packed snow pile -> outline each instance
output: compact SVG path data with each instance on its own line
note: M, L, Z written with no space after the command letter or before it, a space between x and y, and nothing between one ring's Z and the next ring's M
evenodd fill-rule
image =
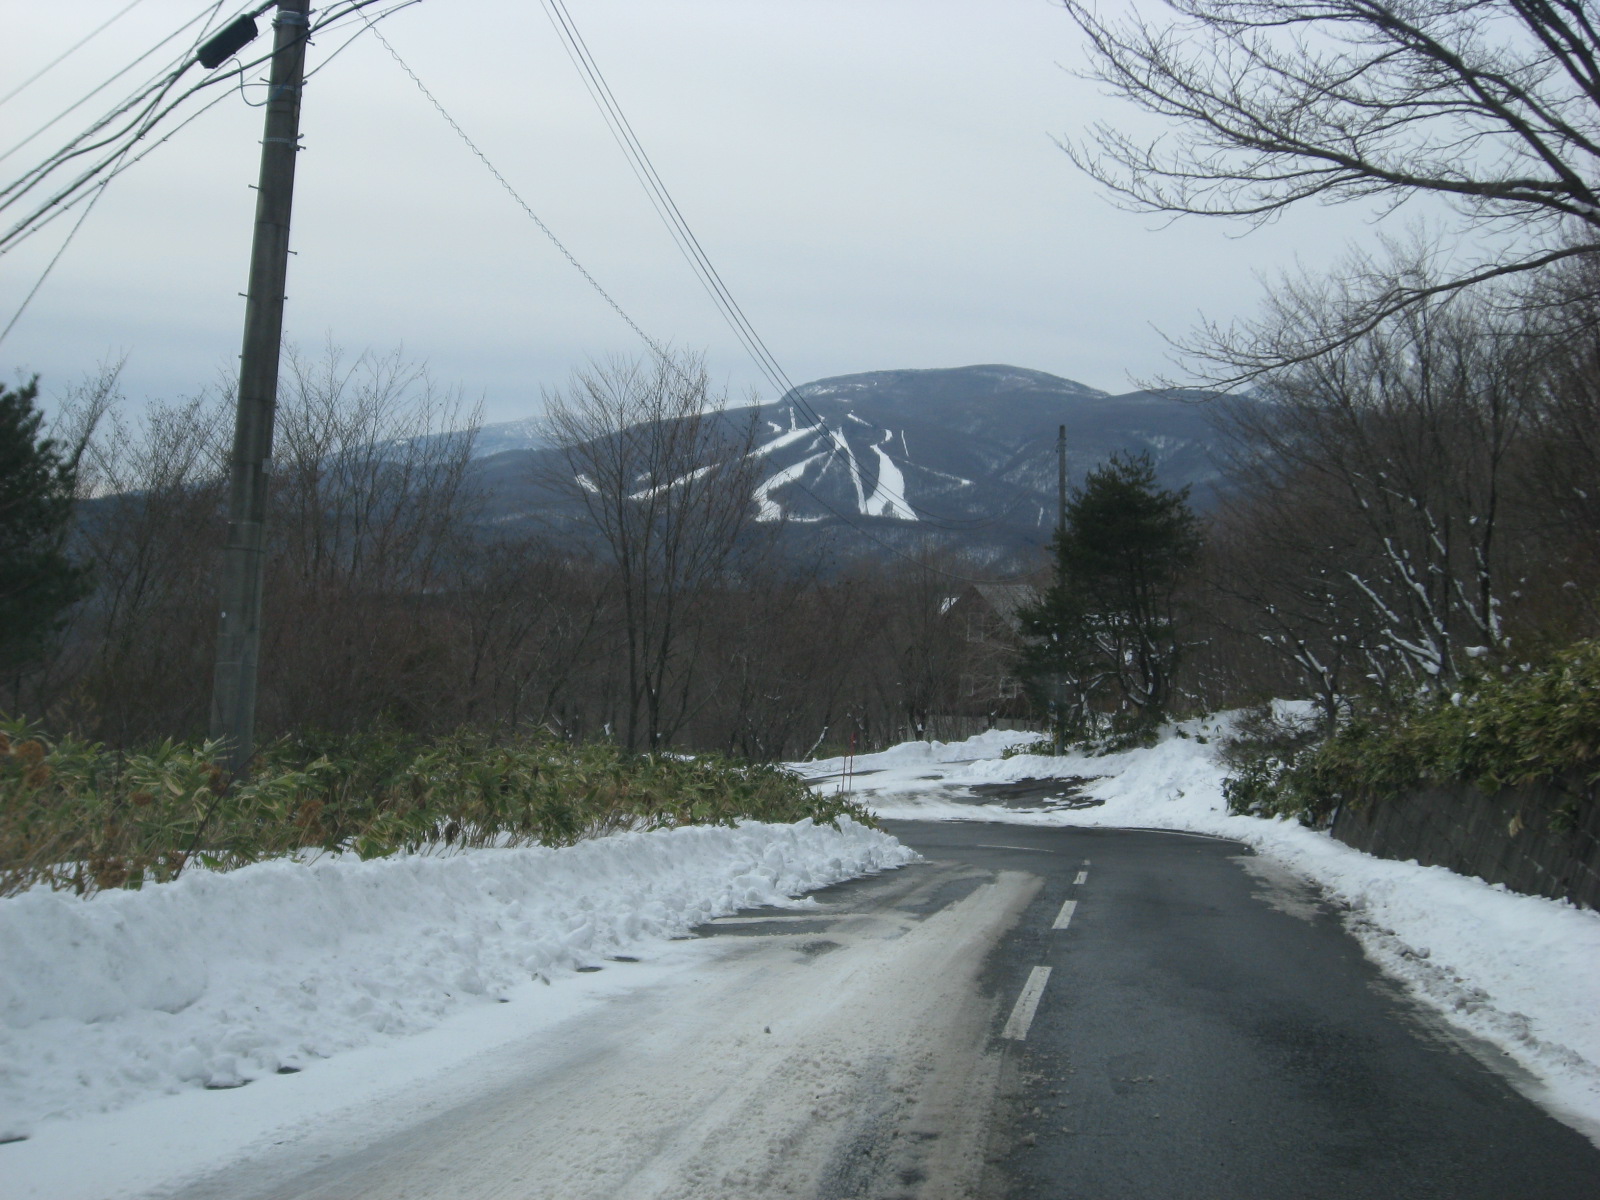
M1216 753L1232 722L1227 715L1173 726L1153 747L1102 756L1020 754L1003 759L1004 750L1038 735L995 730L961 743L915 742L854 759L853 796L882 818L955 820L1179 830L1237 839L1318 885L1374 963L1454 1024L1500 1048L1546 1083L1551 1106L1576 1114L1589 1129L1600 1134L1600 914L1562 902L1522 895L1435 867L1375 858L1290 820L1230 815L1221 789L1226 770ZM1043 798L1006 802L972 788L1029 781L1061 780L1060 788L1034 788ZM843 759L794 765L826 787L837 787Z
M550 979L745 907L789 904L805 891L911 861L916 855L891 837L844 818L839 826L750 824L623 834L570 847L477 850L452 856L267 862L224 874L198 872L138 891L107 891L86 899L40 890L0 901L0 1138L24 1137L39 1119L115 1109L147 1096L189 1087L228 1087L381 1039L427 1029L461 1006L493 1003L499 992L534 978Z

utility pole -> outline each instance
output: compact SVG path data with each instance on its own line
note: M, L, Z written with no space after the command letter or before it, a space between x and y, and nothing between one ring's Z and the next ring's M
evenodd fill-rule
M1067 448L1065 424L1060 424L1058 432L1058 509L1057 532L1058 537L1064 534L1066 525L1067 499Z
M310 0L278 0L264 131L237 400L236 424L231 459L227 538L220 589L221 609L210 718L210 736L227 741L227 766L235 778L243 777L253 756L267 491L279 366L293 190Z
M1065 423L1058 426L1058 510L1056 527L1058 546L1065 536L1067 505L1067 448ZM1060 709L1064 680L1058 677L1053 680L1054 695L1049 704L1054 753L1058 756L1064 752L1063 739L1063 728ZM1056 559L1056 579L1058 587L1065 584L1061 556L1058 552Z

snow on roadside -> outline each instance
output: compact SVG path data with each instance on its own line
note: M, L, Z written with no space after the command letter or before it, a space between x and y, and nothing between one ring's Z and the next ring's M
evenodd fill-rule
M1522 895L1444 869L1373 857L1292 821L1231 815L1226 811L1217 742L1229 730L1227 717L1184 723L1152 747L1099 757L1083 755L999 757L1007 748L1037 735L996 731L959 743L913 742L855 759L855 797L881 817L1179 830L1237 839L1318 885L1376 965L1456 1026L1495 1045L1545 1083L1544 1102L1600 1137L1600 913L1553 900ZM1100 801L1095 807L1006 807L996 803L976 804L970 785L1060 778L1086 779L1071 802ZM796 765L816 777L840 770L839 760Z
M960 742L914 741L901 743L880 752L853 756L853 770L860 775L883 774L885 779L864 780L856 786L862 795L872 795L886 786L892 791L913 790L924 780L917 769L983 760L997 760L1010 747L1037 739L1037 734L1017 731L991 730ZM837 757L784 764L806 778L817 779L834 776L845 770L846 758ZM1044 761L1031 756L1023 761Z
M227 1087L370 1043L431 1028L462 1006L493 1003L497 994L532 977L551 978L745 907L786 904L808 890L912 861L916 854L886 835L844 818L838 829L811 823L697 827L618 835L567 847L476 850L452 856L267 862L224 874L195 872L169 884L80 898L38 889L0 902L0 1140L25 1136L38 1120L116 1109L148 1097L200 1086Z

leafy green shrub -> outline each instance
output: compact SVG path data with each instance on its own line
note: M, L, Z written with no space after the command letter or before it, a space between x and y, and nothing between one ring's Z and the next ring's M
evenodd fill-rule
M1372 804L1432 784L1467 783L1488 791L1543 784L1565 809L1593 802L1594 786L1600 783L1600 641L1586 640L1567 648L1542 667L1470 680L1452 695L1420 698L1410 706L1348 722L1322 743L1301 748L1290 757L1253 765L1242 760L1225 786L1233 811L1271 811L1319 820L1341 803Z
M1161 724L1147 720L1141 712L1117 713L1101 727L1086 733L1072 743L1072 748L1090 756L1097 757L1153 746L1158 742Z
M1158 739L1160 725L1143 718L1142 714L1134 713L1109 717L1093 716L1087 726L1063 734L1061 754L1078 753L1096 757L1154 745ZM1003 759L1024 755L1056 756L1055 739L1048 736L1007 748L1002 754Z
M1234 725L1232 733L1220 746L1220 758L1231 770L1222 787L1230 813L1257 816L1291 816L1312 824L1326 815L1293 788L1293 772L1318 742L1319 730L1317 721L1277 709L1269 702L1245 710Z
M249 781L231 786L220 765L219 745L167 743L126 756L68 736L53 741L25 721L0 722L0 896L41 883L82 893L172 879L192 861L221 871L268 858L312 852L354 852L365 858L454 847L560 845L624 829L651 829L683 824L731 824L741 819L831 822L844 815L870 823L868 812L845 797L812 793L797 776L772 765L741 763L715 756L626 755L610 744L568 745L540 735L501 743L467 731L426 743L382 730L343 738L305 734L269 745L261 752Z
M1034 740L1015 744L1004 749L1001 754L1002 759L1007 759L1027 755L1055 756L1056 752L1054 739L1046 736Z

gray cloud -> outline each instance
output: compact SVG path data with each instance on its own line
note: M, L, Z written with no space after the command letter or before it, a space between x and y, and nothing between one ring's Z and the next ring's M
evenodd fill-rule
M794 380L879 368L1010 361L1113 390L1164 365L1160 329L1181 334L1201 311L1224 318L1254 306L1259 274L1298 255L1316 266L1361 232L1361 213L1307 212L1251 236L1194 221L1163 230L1111 207L1049 141L1113 107L1060 68L1079 54L1068 21L1045 0L567 0L654 161L734 293ZM315 74L306 93L288 313L289 336L307 345L329 336L350 348L404 346L503 420L533 411L539 392L588 356L641 347L455 138L377 43L363 38ZM127 385L133 397L193 392L237 354L260 116L237 97L221 105L112 187L0 354L0 365L38 371L60 387L109 354L131 353ZM650 210L537 5L526 0L428 0L385 23L386 35L577 256L655 338L709 349L713 366L736 391L761 383ZM0 111L6 128L26 131L201 8L197 0L149 0ZM20 79L115 11L126 0L80 0L51 6L8 4L0 77ZM7 319L66 231L61 223L0 262L0 321ZM326 36L310 52L317 68L343 39ZM25 152L0 164L5 179L27 164Z

